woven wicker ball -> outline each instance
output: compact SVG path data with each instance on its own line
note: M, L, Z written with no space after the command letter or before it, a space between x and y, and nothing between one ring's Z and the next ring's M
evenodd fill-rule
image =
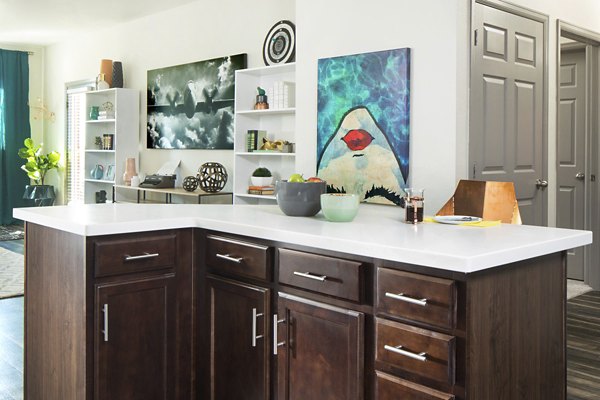
M219 163L213 162L206 162L198 170L197 178L201 189L206 192L212 192L212 193L221 191L224 187L227 181L228 176L225 167Z
M193 176L189 176L183 179L183 189L189 192L192 192L196 190L198 186L198 179Z

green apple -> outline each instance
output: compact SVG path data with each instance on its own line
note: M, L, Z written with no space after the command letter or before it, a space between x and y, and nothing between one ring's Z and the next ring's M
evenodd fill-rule
M298 182L300 183L305 181L302 175L303 174L299 174L295 173L296 174L292 174L288 179L288 182Z

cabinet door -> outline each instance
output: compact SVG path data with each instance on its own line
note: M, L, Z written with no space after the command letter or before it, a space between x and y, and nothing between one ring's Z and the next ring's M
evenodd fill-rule
M96 286L95 373L95 400L113 400L122 399L135 400L174 399L174 359L176 326L175 325L175 302L174 279L172 275L159 278Z
M360 313L280 293L278 301L278 317L280 324L277 331L278 343L278 400L328 399L345 400L363 399L363 347L364 315Z
M268 289L230 280L208 277L207 281L210 309L210 398L214 400L235 400L239 399L256 400L269 398L269 365L268 342L270 314Z

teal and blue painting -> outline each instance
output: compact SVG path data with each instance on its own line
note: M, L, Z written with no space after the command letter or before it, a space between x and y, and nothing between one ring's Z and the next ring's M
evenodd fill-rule
M321 59L318 63L317 175L328 182L328 192L352 193L359 194L364 202L403 205L404 188L408 179L409 168L410 96L410 48L405 48Z

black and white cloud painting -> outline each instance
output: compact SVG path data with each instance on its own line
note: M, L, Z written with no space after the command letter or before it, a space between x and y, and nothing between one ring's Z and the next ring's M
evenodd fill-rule
M246 54L236 55L148 71L147 80L147 147L165 149L233 149L235 74L235 70L246 68Z

